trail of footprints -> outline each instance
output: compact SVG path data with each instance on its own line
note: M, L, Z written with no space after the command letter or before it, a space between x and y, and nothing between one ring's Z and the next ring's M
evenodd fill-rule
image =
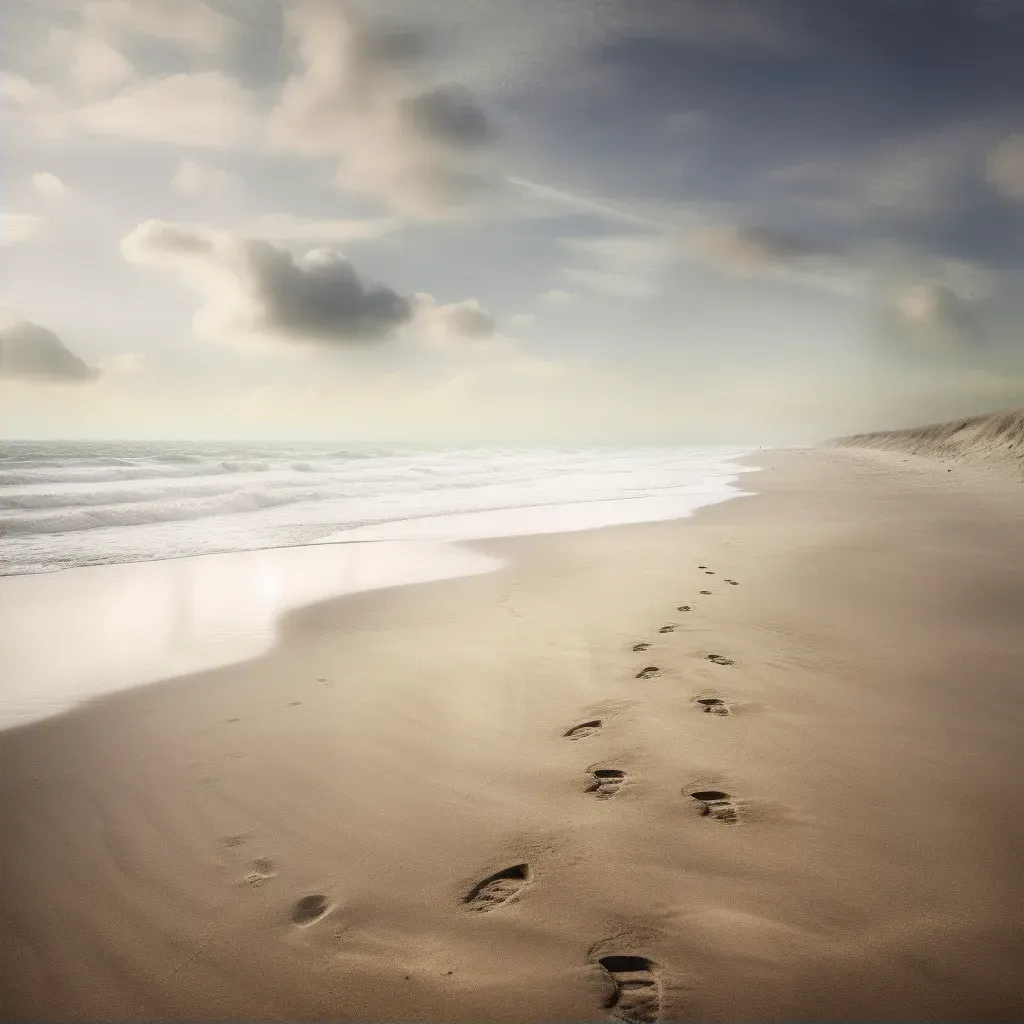
M611 989L604 1005L615 1017L630 1024L654 1024L661 1019L662 997L658 965L647 957L624 951L599 957L595 962L604 971ZM530 865L524 862L511 865L481 879L461 899L468 911L482 915L498 910L517 900L535 880ZM739 822L739 813L733 796L722 790L700 789L688 794L698 807L701 815L717 822L731 825ZM616 796L627 782L625 770L597 764L587 769L584 792L600 800L607 800ZM290 919L296 927L308 927L328 915L333 908L325 895L313 894L301 897L291 908ZM600 717L574 724L561 735L571 741L583 741L599 734L605 723ZM245 880L253 886L277 875L275 864L268 859L253 861L251 871ZM726 699L714 696L695 697L695 702L702 712L720 716L732 714ZM707 661L718 666L733 666L734 660L724 655L711 653L704 656ZM658 666L645 666L635 674L639 681L662 675ZM648 640L631 645L634 653L645 653L654 646ZM659 634L670 634L679 627L670 623L659 628ZM693 608L686 604L677 607L679 612L689 612ZM707 566L698 566L706 575L715 575ZM725 579L726 585L739 586L737 580ZM701 590L700 595L710 595L711 591Z

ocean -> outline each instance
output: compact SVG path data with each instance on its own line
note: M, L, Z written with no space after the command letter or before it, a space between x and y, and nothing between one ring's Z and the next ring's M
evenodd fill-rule
M0 728L27 724L116 691L259 656L274 645L283 616L294 609L345 594L491 572L503 567L501 560L462 541L567 531L686 517L697 508L743 494L736 482L743 469L731 461L749 448L347 450L336 445L181 443L7 442L0 450L0 704Z
M529 449L401 450L347 450L336 444L258 444L143 442L13 442L0 445L0 576L36 573L89 565L147 561L215 553L322 543L355 528L473 512L618 503L615 509L578 508L576 518L599 525L642 520L650 516L637 500L669 510L649 517L672 518L736 493L737 468L730 460L750 450L738 448Z

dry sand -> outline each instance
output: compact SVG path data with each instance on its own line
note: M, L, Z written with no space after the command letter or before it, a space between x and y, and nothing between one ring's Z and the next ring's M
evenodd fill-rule
M764 454L767 471L744 482L760 494L703 510L692 520L475 545L510 559L496 574L338 599L293 615L276 650L257 661L108 697L76 712L2 735L0 1002L8 1019L307 1019L499 1021L641 1019L1021 1019L1024 1015L1024 771L1024 494L1016 483L839 450ZM694 698L723 700L731 715L704 713ZM699 803L690 792L728 793Z
M976 468L986 468L1001 474L1024 478L1024 407L1011 410L968 417L963 419L900 430L884 431L854 435L833 441L838 446L877 449L964 464Z

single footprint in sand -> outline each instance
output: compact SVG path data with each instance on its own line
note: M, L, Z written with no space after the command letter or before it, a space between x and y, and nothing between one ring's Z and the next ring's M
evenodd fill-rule
M713 571L709 570L705 570L705 574L709 575L713 575L715 574Z
M701 805L701 814L732 825L738 821L738 811L729 794L723 791L713 790L701 790L690 793L691 797Z
M735 664L734 660L725 656L717 654L707 654L706 659L717 665L727 666Z
M586 787L586 792L593 794L600 799L606 799L615 795L624 783L626 778L626 773L620 769L602 768L592 768L588 769L593 781Z
M669 624L659 628L659 633L669 633L675 631L676 627L674 624Z
M698 569L705 570L707 569L707 566L705 565L700 565L699 564Z
M700 593L702 595L711 595L712 592L709 590L701 590Z
M655 666L649 666L642 669L636 676L637 679L648 679L660 675L660 669Z
M505 904L516 898L531 880L531 872L528 863L520 863L498 872L482 880L463 898L463 902L471 909L477 912L487 912Z
M723 699L712 697L706 697L704 698L697 698L696 702L700 707L703 712L718 715L727 715L732 714L728 705Z
M239 846L245 843L248 837L244 833L222 837L221 841L224 846L230 848Z
M606 1008L611 1009L616 1017L631 1024L653 1024L660 1019L661 1007L660 985L657 976L658 965L648 958L634 955L611 955L600 958L598 962L610 977L614 988L612 995L606 1003Z
M739 585L737 581L731 579L727 579L723 582L725 582L730 585L736 586Z
M681 612L687 612L691 611L691 606L687 605L678 606L677 610Z
M602 728L603 723L601 719L594 719L577 725L566 731L562 736L575 740L585 738L595 734L598 730Z
M251 864L249 873L245 877L244 881L251 886L257 886L274 877L278 874L275 864L270 858L257 858Z
M301 898L294 905L291 912L291 919L294 924L300 926L309 926L322 918L330 911L330 905L326 897L320 894L313 894Z
M641 642L632 646L632 651L637 653L647 651L652 646L650 642Z

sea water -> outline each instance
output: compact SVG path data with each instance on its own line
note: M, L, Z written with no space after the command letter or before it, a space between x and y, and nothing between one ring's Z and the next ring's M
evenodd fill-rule
M0 728L43 718L104 693L257 655L272 645L282 612L344 593L491 571L498 561L457 542L477 538L564 531L685 517L698 508L742 494L734 459L751 451L745 448L349 450L334 444L10 442L0 446L0 672Z

